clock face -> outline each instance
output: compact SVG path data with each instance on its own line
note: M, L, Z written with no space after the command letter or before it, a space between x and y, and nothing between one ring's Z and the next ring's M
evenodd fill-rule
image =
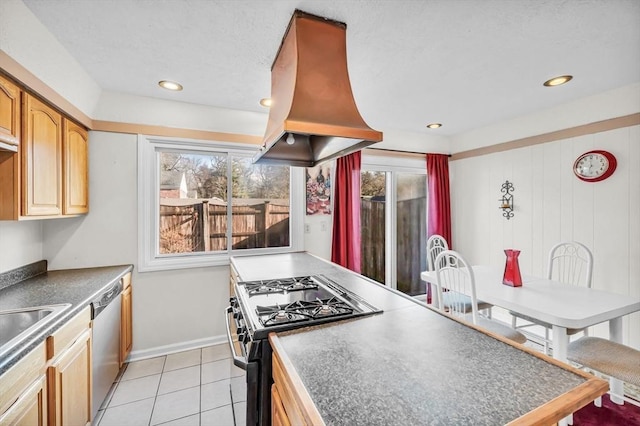
M579 156L574 163L574 172L577 177L584 181L593 182L604 180L612 174L616 167L616 159L611 153L604 151L590 151Z

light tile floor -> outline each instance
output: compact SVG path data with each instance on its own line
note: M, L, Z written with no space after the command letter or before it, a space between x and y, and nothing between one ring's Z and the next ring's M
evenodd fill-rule
M129 363L121 371L93 422L93 426L150 426L154 425L175 426L234 426L229 384L231 377L244 375L244 371L234 366L228 345L222 344Z

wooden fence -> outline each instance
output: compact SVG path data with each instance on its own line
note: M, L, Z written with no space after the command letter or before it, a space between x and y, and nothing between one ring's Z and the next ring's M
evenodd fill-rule
M182 253L227 250L227 206L225 202L193 199L186 200L172 199L162 199L160 206L160 253ZM289 229L289 205L279 202L261 200L232 206L232 245L233 249L289 246Z
M401 291L412 295L425 293L425 283L420 280L420 273L426 269L426 237L427 233L425 213L426 209L426 198L416 198L397 202L396 220L397 226L397 288ZM366 276L382 283L385 283L385 201L380 201L368 199L361 199L361 273Z
M385 283L385 201L380 201L361 198L360 208L361 224L361 274L373 279L381 283Z

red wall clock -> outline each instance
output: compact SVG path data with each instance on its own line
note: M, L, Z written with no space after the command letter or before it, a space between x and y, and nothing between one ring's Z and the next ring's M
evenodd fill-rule
M607 151L599 150L593 150L580 155L575 161L573 167L574 174L580 179L587 182L596 182L601 181L611 176L617 167L617 161L614 155Z

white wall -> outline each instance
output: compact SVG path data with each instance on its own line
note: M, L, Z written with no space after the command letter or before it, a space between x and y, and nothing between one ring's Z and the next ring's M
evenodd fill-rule
M522 272L534 275L544 275L547 254L552 245L563 240L577 240L587 245L594 254L593 287L640 298L640 126L635 126L450 162L453 234L454 247L465 255L470 262L503 266L505 257L503 248L521 249L520 262ZM577 156L592 149L603 149L612 152L617 158L618 166L613 176L602 182L588 183L578 180L571 170ZM514 184L515 215L510 221L503 218L498 208L501 185L506 179ZM624 342L640 349L640 312L624 318ZM600 325L595 327L595 333L608 338L608 326Z
M43 255L49 261L49 269L61 269L121 264L134 264L133 285L134 338L133 357L142 357L204 344L222 341L225 332L223 310L228 304L229 291L228 286L229 276L228 267L206 268L174 271L139 273L135 267L137 260L137 153L136 136L101 132L91 132L89 147L90 181L90 213L85 217L43 221L45 247Z
M452 137L450 146L452 154L477 148L566 129L595 122L633 114L640 111L640 82L612 90L547 109L482 128L477 129Z
M262 136L267 124L268 114L219 108L150 98L104 91L97 105L95 114L91 117L95 120L153 125L179 128Z
M43 242L42 221L37 221L13 222L14 221L0 221L0 273L32 263L43 259Z

